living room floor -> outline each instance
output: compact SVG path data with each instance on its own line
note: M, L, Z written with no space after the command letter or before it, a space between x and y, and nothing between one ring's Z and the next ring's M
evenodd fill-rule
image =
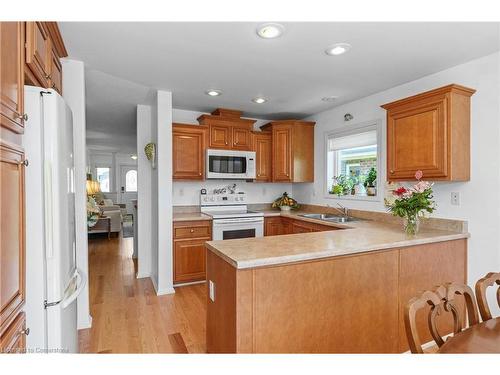
M205 327L206 323L206 307L205 284L200 284L176 288L176 293L172 295L157 296L150 278L139 279L135 278L135 268L132 256L133 238L123 238L121 233L117 238L97 238L89 239L89 262L90 308L93 321L91 329L79 330L79 345L81 353L204 353L206 349Z

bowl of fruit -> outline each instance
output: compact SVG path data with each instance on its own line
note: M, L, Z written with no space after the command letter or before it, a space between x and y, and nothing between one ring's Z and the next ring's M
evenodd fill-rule
M289 196L287 192L284 192L281 197L277 198L272 204L272 208L280 208L280 210L284 211L288 211L292 209L297 209L300 207L296 200L295 200Z

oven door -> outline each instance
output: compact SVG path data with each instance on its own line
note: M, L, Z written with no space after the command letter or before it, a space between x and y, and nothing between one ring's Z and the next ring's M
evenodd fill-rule
M253 217L249 218L239 218L217 219L213 220L213 240L222 240L242 238L261 237L263 236L263 231L264 221L263 217Z

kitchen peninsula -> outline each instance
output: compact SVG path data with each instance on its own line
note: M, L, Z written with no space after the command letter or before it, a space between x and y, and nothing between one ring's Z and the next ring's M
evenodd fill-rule
M207 352L212 353L295 353L396 353L408 350L403 321L404 307L409 299L419 291L449 281L466 282L467 246L468 233L464 222L441 220L437 226L425 226L415 238L406 237L400 226L387 221L365 219L352 221L347 224L335 224L303 217L296 214L281 214L282 218L333 226L336 230L254 238L207 242ZM450 329L448 316L440 320L440 327L444 332ZM419 324L426 324L423 318Z

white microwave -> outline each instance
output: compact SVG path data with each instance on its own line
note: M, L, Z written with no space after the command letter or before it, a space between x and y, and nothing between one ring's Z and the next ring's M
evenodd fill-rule
M256 153L252 151L220 150L216 149L207 149L206 162L206 179L256 179Z

